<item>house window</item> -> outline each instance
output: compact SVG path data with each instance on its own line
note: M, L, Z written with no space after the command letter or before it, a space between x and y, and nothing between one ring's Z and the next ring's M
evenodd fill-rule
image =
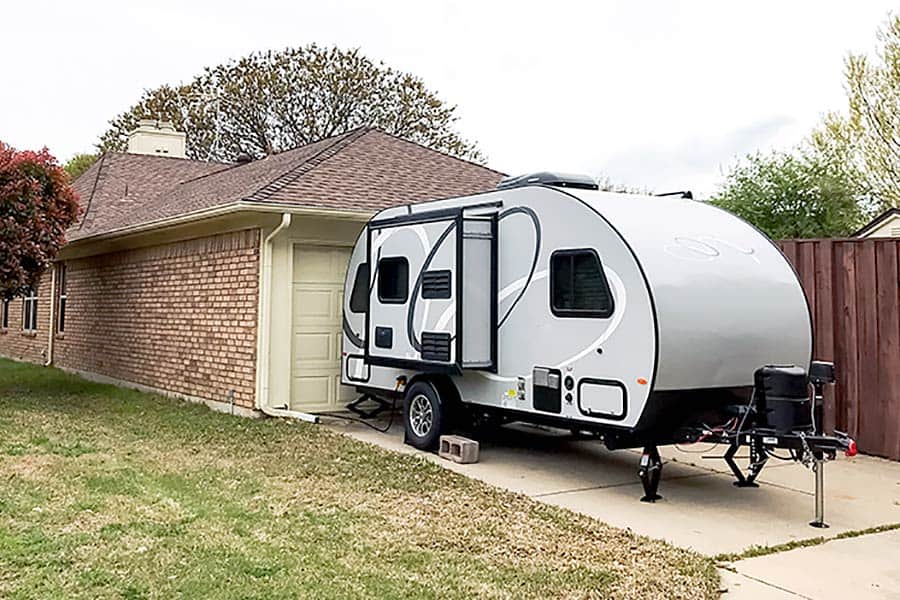
M550 275L551 311L559 317L608 318L613 312L613 298L598 255L593 249L555 251L551 256Z
M0 329L8 329L9 325L9 310L10 300L7 299L2 301L2 307L0 307Z
M22 328L23 330L32 332L36 330L38 322L37 315L38 300L37 291L32 288L27 291L23 300L23 311Z
M356 313L364 313L368 311L369 289L369 272L368 263L361 263L357 269L351 294L349 307L351 312Z
M378 266L378 298L383 303L405 303L408 297L408 276L409 268L407 259L403 257L389 257L380 259Z
M58 306L57 327L57 331L62 334L65 330L65 324L67 301L67 270L65 264L59 264L58 269L58 281L59 289Z

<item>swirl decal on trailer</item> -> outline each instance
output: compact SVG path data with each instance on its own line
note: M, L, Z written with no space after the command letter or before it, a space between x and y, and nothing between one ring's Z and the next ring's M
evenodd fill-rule
M456 225L455 221L449 224L432 246L425 259L416 279L409 301L409 306L407 314L407 333L408 339L411 345L416 351L421 352L421 345L415 334L414 327L414 320L415 310L424 275L438 251L451 232L455 230Z
M535 241L532 263L528 274L524 281L521 291L504 314L498 321L498 329L504 324L519 301L524 295L535 274L536 267L540 254L542 233L539 219L536 214L531 208L520 206L508 209L500 213L498 217L498 223L507 217L516 214L524 214L530 218L534 227ZM506 297L502 292L498 296L498 303ZM504 291L511 287L507 286Z
M614 298L615 310L609 324L598 337L585 347L571 356L557 363L553 368L561 369L593 352L599 347L606 342L619 326L626 312L627 296L624 284L617 272L604 265L604 271L609 281ZM484 371L476 371L479 375L492 381L509 382L516 382L518 378L489 373ZM529 373L524 379L530 379L533 375ZM547 271L541 271L542 276L547 276Z

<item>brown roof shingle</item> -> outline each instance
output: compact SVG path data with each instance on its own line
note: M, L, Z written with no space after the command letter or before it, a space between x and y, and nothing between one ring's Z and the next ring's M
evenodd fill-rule
M287 204L325 209L371 212L397 204L470 194L493 188L503 175L496 171L413 143L372 128L362 128L246 164L227 164L131 154L108 153L74 183L86 209L81 223L68 232L71 241L239 201Z
M107 153L75 181L73 187L78 194L84 211L80 221L67 233L70 240L108 231L115 228L115 224L129 221L140 224L139 214L147 208L160 202L160 198L179 182L228 168L226 164L156 156L119 153Z

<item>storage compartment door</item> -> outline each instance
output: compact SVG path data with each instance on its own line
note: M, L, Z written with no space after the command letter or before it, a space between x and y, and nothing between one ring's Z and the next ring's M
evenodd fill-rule
M627 414L627 390L623 382L613 380L586 378L581 378L578 384L578 407L581 413L589 417L614 420L624 419Z

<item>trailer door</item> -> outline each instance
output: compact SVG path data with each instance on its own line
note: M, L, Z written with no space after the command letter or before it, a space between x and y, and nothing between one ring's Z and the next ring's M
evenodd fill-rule
M465 214L463 209L371 222L368 229L368 258L371 269L369 305L366 328L366 361L370 364L426 371L460 372L464 368L493 369L496 365L496 354L497 214Z

